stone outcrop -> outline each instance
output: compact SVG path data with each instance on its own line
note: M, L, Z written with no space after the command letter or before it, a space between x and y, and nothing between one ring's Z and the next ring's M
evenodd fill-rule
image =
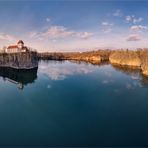
M18 69L32 69L38 67L38 62L37 53L35 52L33 52L29 51L31 52L27 52L11 53L1 53L0 56L0 67L8 67Z
M73 60L80 61L88 62L94 64L99 64L101 61L101 57L99 55L97 56L92 55L94 56L84 56L80 55L78 56L77 56L69 58L69 60Z
M141 61L141 69L143 74L147 76L148 76L148 52L143 50L144 51L140 51L139 54Z
M143 74L147 76L148 76L148 64L146 65L145 65L141 67L142 71Z
M127 66L140 67L141 65L141 60L138 54L134 51L116 51L110 55L109 60L112 64L115 64L123 66Z
M88 62L93 63L91 64L96 64L101 62L101 57L99 56L90 56L92 57L88 58Z
M124 66L133 67L137 67L141 69L142 73L143 74L147 76L148 76L148 54L147 50L142 50L138 51L116 51L110 55L109 59L110 63L117 65Z

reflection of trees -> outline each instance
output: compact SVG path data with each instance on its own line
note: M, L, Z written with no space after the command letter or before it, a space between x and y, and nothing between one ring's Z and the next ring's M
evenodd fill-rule
M3 79L8 81L17 85L19 89L23 89L24 85L27 85L28 83L32 83L36 80L34 79L37 79L37 68L29 70L21 70L9 68L0 68L0 76L4 78Z
M138 74L136 75L140 74L140 69L139 69L135 67L126 66L112 65L112 67L118 71L120 71L129 75Z
M65 60L40 60L39 63L45 62L43 63L48 64L57 64L61 63L61 64L65 62Z
M119 71L131 76L137 76L139 81L142 86L144 86L148 87L148 77L147 77L142 74L140 69L134 67L124 66L112 65L112 67L118 71Z
M56 64L59 63L57 64L61 63L61 64L65 62L66 61L68 61L72 63L81 64L86 64L86 65L90 64L98 66L102 66L107 64L110 63L106 61L98 62L98 63L94 61L95 62L91 61L77 60L44 60L44 63L48 64L48 63L52 64ZM38 61L41 62L42 62L42 60Z
M86 65L90 64L98 66L103 66L108 64L110 63L106 61L102 62L104 61L98 63L94 63L89 61L90 62L76 60L69 60L70 62L78 64L85 64Z
M141 83L143 86L147 86L148 88L148 77L143 75L142 78Z

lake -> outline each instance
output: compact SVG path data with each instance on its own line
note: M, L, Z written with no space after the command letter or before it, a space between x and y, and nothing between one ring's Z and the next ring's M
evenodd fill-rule
M70 146L74 147L91 146L148 146L148 78L142 76L139 70L130 69L111 66L110 64L93 65L84 63L79 63L66 61L62 62L54 61L41 61L37 70L26 72L17 72L11 69L0 69L0 146Z

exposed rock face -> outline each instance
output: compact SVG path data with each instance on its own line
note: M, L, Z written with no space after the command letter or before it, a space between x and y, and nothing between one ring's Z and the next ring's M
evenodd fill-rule
M148 76L148 57L143 57L142 60L141 69L143 74Z
M99 64L101 61L101 57L99 55L95 56L94 55L90 56L87 56L79 55L77 56L76 56L68 58L70 60L82 61L87 62L94 64Z
M117 51L113 53L112 53L109 58L109 61L113 64L115 64L125 66L129 66L140 67L141 65L141 61L139 55L134 51Z
M37 53L35 52L21 52L19 53L10 53L12 54L2 53L0 55L0 67L9 67L17 69L30 69L38 67L38 62Z
M140 51L139 55L141 60L141 69L143 74L147 76L148 76L148 52L146 51Z
M101 62L101 57L99 56L92 56L87 60L91 63L96 64Z
M142 69L142 73L147 76L148 76L148 68L143 68ZM148 67L148 65L146 66Z

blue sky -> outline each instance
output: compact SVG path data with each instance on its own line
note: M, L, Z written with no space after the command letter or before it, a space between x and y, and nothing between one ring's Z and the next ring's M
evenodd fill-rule
M79 51L95 49L102 48L129 48L131 49L136 48L140 48L148 47L148 1L110 1L88 0L58 0L28 1L30 0L22 1L18 1L14 0L8 1L0 1L0 43L1 41L0 47L6 46L10 44L15 44L18 39L22 39L27 45L36 49L40 51Z

